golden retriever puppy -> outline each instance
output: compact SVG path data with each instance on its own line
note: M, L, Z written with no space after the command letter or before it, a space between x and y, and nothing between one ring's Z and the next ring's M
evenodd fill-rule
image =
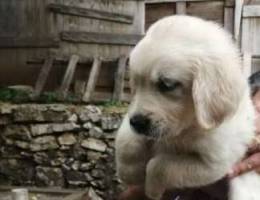
M128 113L125 117L116 138L116 156L118 175L126 184L145 184L146 195L152 199L159 200L166 189L198 187L212 183L224 177L236 162L242 159L254 135L254 112L250 97L249 87L246 78L243 74L238 50L233 43L231 36L216 24L198 18L186 16L171 16L158 21L149 29L145 37L139 42L130 55L130 62L131 82L134 95ZM253 171L231 181L230 200L260 200L260 179Z

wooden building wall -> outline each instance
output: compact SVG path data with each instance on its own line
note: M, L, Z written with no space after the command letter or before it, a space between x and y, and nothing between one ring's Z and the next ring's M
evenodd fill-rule
M144 2L135 0L34 0L0 0L0 86L7 85L30 85L34 86L45 58L52 56L56 58L61 58L64 62L55 62L47 81L47 87L52 89L58 87L61 83L65 68L71 55L76 54L85 60L95 57L101 57L105 60L114 60L123 55L127 55L131 49L136 43L144 32ZM98 80L98 87L102 90L111 90L113 83L115 69L111 63L107 62L103 64L100 76ZM80 78L86 80L89 73L92 62L80 62L75 76ZM102 13L90 13L94 10ZM117 14L111 17L108 13Z
M228 31L233 32L234 11L235 5L235 1L231 0L146 0L146 16L145 14L146 20L146 29L153 23L159 19L163 17L175 14L183 14L200 17L201 18L214 21L225 26Z

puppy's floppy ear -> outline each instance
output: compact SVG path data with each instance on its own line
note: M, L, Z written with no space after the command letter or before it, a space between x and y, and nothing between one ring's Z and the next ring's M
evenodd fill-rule
M208 65L210 66L198 67L196 68L196 72L194 72L194 78L192 92L195 110L197 120L202 129L209 129L217 127L225 119L231 115L236 111L238 107L246 87L246 80L243 78L242 73L239 72L239 66L237 66L238 70L232 70L232 68L225 68L225 66L212 66Z

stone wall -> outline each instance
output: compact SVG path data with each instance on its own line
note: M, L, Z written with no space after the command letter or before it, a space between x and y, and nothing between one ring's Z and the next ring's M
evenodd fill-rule
M15 185L49 187L56 186L66 188L92 187L98 195L104 199L114 199L115 193L118 188L118 182L115 176L114 153L114 142L115 132L118 128L121 122L122 114L118 113L107 113L102 111L102 107L98 107L90 105L86 106L82 106L55 104L48 105L44 104L28 104L18 105L2 104L0 107L0 157L0 185Z

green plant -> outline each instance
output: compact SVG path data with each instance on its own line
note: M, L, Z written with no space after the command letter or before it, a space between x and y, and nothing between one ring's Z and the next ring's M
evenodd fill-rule
M37 100L43 103L50 103L57 102L59 101L58 97L58 93L54 92L43 92L45 93L41 94Z
M11 88L1 87L0 90L0 101L2 101L7 102L5 101L14 102L22 102L29 101L30 97L30 93L25 91L12 89Z
M112 106L121 107L125 107L127 104L125 102L110 100L112 101L107 101L101 104L102 106L107 107L114 107Z
M103 112L112 113L126 113L127 111L127 110L129 103L118 101L107 101L99 104L102 108L105 111Z

